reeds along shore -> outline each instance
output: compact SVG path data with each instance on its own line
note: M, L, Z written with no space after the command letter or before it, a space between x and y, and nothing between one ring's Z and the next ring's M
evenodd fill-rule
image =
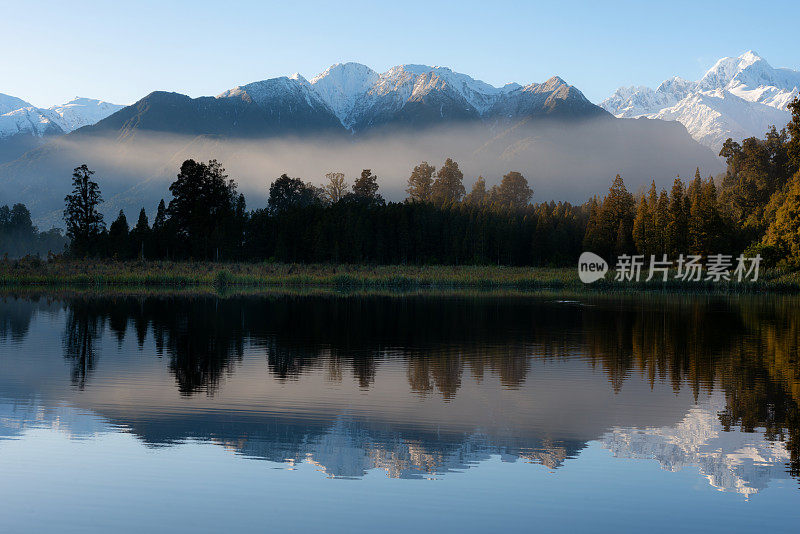
M91 286L99 288L120 286L159 287L205 286L214 287L318 287L353 289L458 289L464 288L534 290L540 289L597 290L656 290L748 293L768 291L793 293L800 292L800 273L777 270L763 271L757 282L691 282L678 280L643 282L615 282L613 270L604 279L589 285L581 283L576 267L547 268L491 266L487 265L465 266L429 265L425 266L392 265L382 266L360 265L136 261L126 262L79 260L61 260L45 261L34 258L0 261L0 285L7 287L48 287Z

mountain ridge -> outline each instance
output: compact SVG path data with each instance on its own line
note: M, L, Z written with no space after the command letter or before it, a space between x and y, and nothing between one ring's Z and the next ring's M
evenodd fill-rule
M112 215L122 209L132 213L169 195L166 189L182 159L220 159L258 207L265 201L263 184L284 172L317 182L333 168L352 176L369 167L382 177L382 192L388 200L402 200L409 168L420 161L443 161L450 156L459 162L466 176L465 185L478 175L493 178L515 169L527 177L541 199L581 201L605 187L612 176L621 172L633 189L654 179L663 184L698 167L711 174L722 170L718 157L694 141L680 123L618 119L589 101L580 90L556 75L543 82L495 87L447 68L413 64L397 66L381 74L361 64L337 64L309 80L297 74L239 85L214 96L191 97L175 92L156 91L94 123L68 133L29 140L50 139L43 145L19 148L25 152L5 164L0 159L0 195L26 203L39 224L58 224L71 170L86 161L102 178L105 203L102 209Z
M728 136L740 141L743 137L762 136L771 124L780 129L791 120L787 105L800 94L800 71L774 67L751 49L737 57L720 58L697 82L675 76L664 81L654 90L645 86L621 87L599 105L618 118L655 118L680 121L697 141L717 151Z

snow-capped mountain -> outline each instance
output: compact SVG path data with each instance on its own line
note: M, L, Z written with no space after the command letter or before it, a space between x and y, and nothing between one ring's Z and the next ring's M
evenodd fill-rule
M380 80L380 75L367 66L356 63L345 63L331 66L327 70L313 78L310 82L317 94L330 108L346 128L352 128L352 123L350 118L357 103L358 98L367 93Z
M0 138L9 137L17 135L30 135L41 137L52 134L64 134L84 126L94 124L126 106L117 105L98 100L78 97L67 103L47 108L38 108L18 98L0 94Z
M284 107L281 102L285 95L302 96L308 106L316 110L323 106L334 115L347 131L358 132L392 123L432 123L454 119L488 119L525 114L544 114L563 111L560 104L567 100L580 102L578 106L566 106L573 114L602 114L601 110L592 104L576 89L555 76L543 84L532 84L524 87L516 83L511 83L499 88L444 67L409 64L396 66L381 74L364 65L356 63L335 64L309 81L299 75L256 82L224 92L216 98L245 98L262 107Z
M348 63L333 66L310 80L296 74L239 85L218 95L194 98L174 92L156 91L101 120L68 133L65 139L55 133L74 127L53 109L19 113L7 130L30 132L0 140L0 193L27 203L40 224L52 224L60 219L67 182L53 182L78 161L122 161L97 170L104 175L105 208L111 212L136 210L159 201L181 158L214 157L224 161L243 182L255 183L268 174L292 172L310 179L323 175L335 166L372 165L392 185L405 180L408 162L455 157L469 175L501 175L512 168L527 175L543 198L562 198L567 191L564 176L571 177L573 200L606 185L607 177L622 172L633 187L645 179L667 180L700 167L705 172L720 172L722 164L711 151L695 142L680 123L655 120L619 120L585 98L581 91L555 75L542 83L496 87L446 67L406 64L378 73L362 64ZM602 154L603 163L588 165L574 154ZM237 164L260 159L280 146L289 146L256 165L237 168ZM387 199L400 198L402 187L387 188ZM246 146L250 157L242 158ZM132 158L139 150L145 156Z
M56 113L48 109L42 109L34 107L25 107L0 115L0 139L18 136L36 137L40 138L50 135L57 135L66 133L58 123L60 118Z
M771 124L781 129L790 119L789 103L800 94L800 72L783 68L774 68L765 60L751 50L739 56L722 58L697 81L691 81L676 77L666 80L655 90L648 87L622 87L599 105L618 117L632 118L643 117L680 121L697 141L718 151L724 140L730 137L736 140L751 136L762 136Z
M125 106L94 99L77 97L67 103L49 108L55 115L54 120L63 131L67 133L88 125L92 125L125 107Z
M738 140L753 136L762 137L772 124L780 128L790 121L790 113L786 110L747 100L729 91L721 89L706 91L700 91L691 94L676 104L649 115L652 119L675 120L681 122L694 137L703 144L718 150L728 137Z
M32 106L31 104L19 98L4 94L0 92L0 115L14 111L18 109Z
M584 97L582 93L556 76L542 84L531 84L524 87L516 83L510 83L502 87L496 87L446 67L409 64L396 66L381 74L359 63L336 64L311 80L311 86L339 119L345 128L352 131L360 131L391 122L436 122L449 119L486 119L515 117L519 115L544 114L563 111L562 104L569 102L564 108L577 115L589 115L603 113Z
M125 107L98 100L77 97L69 102L49 108L39 108L21 99L0 93L0 163L13 160L26 152L39 146L50 138L66 134L84 126L94 124Z

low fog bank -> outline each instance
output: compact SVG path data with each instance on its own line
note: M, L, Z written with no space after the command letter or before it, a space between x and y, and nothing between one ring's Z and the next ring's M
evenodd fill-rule
M630 191L639 191L654 179L659 186L668 187L675 176L690 177L698 166L704 176L722 171L722 162L710 150L694 142L680 124L660 121L598 119L560 123L533 122L512 127L458 126L424 131L376 135L350 140L315 138L294 139L234 140L215 137L189 137L138 132L132 138L114 139L77 135L66 136L30 152L13 162L0 166L0 198L4 202L25 202L41 227L64 226L60 219L64 196L69 192L72 168L84 162L94 169L106 202L102 207L109 223L121 208L132 220L143 205L151 219L160 198L169 199L168 185L173 181L181 162L188 158L220 161L245 195L250 209L266 205L269 184L282 173L321 185L328 171L344 172L350 185L365 167L379 176L380 192L390 202L404 199L407 178L413 166L424 160L439 167L447 156L456 160L464 173L467 191L479 174L491 185L512 169L524 173L534 190L534 202L564 200L580 204L595 194L605 194L615 173L623 176Z

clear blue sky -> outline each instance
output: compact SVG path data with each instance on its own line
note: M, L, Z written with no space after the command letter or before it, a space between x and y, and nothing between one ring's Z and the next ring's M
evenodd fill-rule
M400 63L442 64L495 85L543 81L555 73L583 91L588 98L598 103L620 85L641 84L654 86L673 74L696 80L716 59L754 49L773 65L800 69L800 47L797 42L800 1L778 1L765 4L734 1L703 3L675 1L658 5L641 2L559 2L459 1L333 2L295 1L277 3L253 1L152 1L132 2L3 0L0 10L0 92L23 98L38 106L49 106L79 95L128 104L154 90L170 90L194 96L214 95L242 83L298 72L309 78L336 62L358 61L380 72Z

